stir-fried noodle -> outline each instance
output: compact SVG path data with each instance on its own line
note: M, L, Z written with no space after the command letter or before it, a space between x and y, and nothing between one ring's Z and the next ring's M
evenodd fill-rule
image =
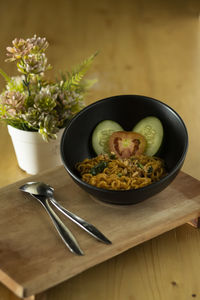
M111 158L107 155L100 155L96 157L89 159L85 159L83 162L77 163L76 168L80 174L83 181L99 188L107 189L112 190L122 190L137 189L148 185L159 180L167 174L165 169L163 160L157 157L152 157L143 155L130 157L129 159L123 159Z

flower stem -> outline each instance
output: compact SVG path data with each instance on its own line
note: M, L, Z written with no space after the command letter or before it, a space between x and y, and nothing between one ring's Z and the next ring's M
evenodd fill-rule
M31 95L29 86L30 82L28 80L28 76L29 75L25 74L25 80L23 80L24 85L27 87L29 98L30 96Z

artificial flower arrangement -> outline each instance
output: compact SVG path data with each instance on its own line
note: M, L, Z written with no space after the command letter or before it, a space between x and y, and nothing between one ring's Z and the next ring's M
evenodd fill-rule
M50 64L48 64L45 52L49 44L45 38L40 38L35 35L31 38L25 39L15 39L12 41L13 47L7 47L8 52L6 61L11 62L16 61L17 69L20 74L19 76L9 77L4 71L0 69L0 73L5 79L7 83L4 90L0 95L0 120L16 128L27 131L38 131L42 136L44 140L55 139L57 133L61 128L65 127L67 122L79 111L85 106L84 101L84 97L87 90L91 87L95 80L84 80L84 76L91 65L97 53L93 54L70 72L66 72L66 74L61 74L61 79L53 82L46 79L44 75L46 71L52 68Z

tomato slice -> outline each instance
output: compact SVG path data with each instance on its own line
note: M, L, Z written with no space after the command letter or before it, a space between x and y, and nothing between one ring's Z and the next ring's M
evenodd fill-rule
M146 147L146 139L141 134L133 132L121 131L117 131L112 134L109 139L109 148L110 152L114 152L117 157L122 158L129 158L130 156L143 154L142 153L145 151Z

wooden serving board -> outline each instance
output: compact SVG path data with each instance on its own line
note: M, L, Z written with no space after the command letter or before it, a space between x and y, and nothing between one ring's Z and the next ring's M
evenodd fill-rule
M18 190L19 186L26 182L27 178L1 189L0 194L0 280L17 295L22 298L37 294L74 276L85 270L121 253L132 247L183 224L199 216L200 212L200 182L185 173L181 172L170 186L157 195L139 204L126 206L113 206L102 203L94 199L76 185L61 166L55 169L42 174L29 177L27 181L43 181L55 187L56 200L70 210L92 223L98 228L112 241L112 245L106 245L96 240L70 221L59 214L64 222L73 232L85 253L85 256L77 256L70 252L58 235L47 214L40 204L30 196Z

